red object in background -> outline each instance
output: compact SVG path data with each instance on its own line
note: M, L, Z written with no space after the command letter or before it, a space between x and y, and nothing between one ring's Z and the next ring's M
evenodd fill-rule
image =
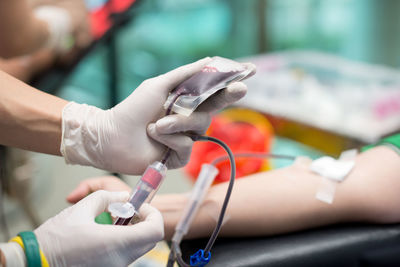
M134 0L113 0L109 1L109 4L113 13L120 13L125 11L136 1Z
M208 130L207 135L217 138L225 142L234 153L249 152L269 152L270 146L272 136L272 132L264 132L255 126L249 123L241 121L232 121L232 119L225 118L222 114L214 117ZM185 166L185 171L190 175L192 179L196 179L203 163L211 163L214 159L228 154L218 145L211 142L196 142L193 147L190 162ZM265 159L243 158L235 159L236 165L236 179L260 171L264 164ZM219 173L214 183L221 183L229 180L230 176L230 164L228 159L215 165L219 169Z
M96 39L98 39L111 27L111 23L109 17L109 13L108 9L105 5L95 10L90 13L90 20L92 36Z
M116 14L121 13L125 11L133 4L134 4L135 0L110 0L104 5L94 10L90 10L90 19L92 36L96 39L98 39L106 33L110 29L112 25L112 21L110 18L110 14Z

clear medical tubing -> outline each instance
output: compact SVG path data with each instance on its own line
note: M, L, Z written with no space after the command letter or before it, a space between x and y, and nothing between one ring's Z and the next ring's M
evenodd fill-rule
M189 137L191 137L193 141L210 141L216 143L222 147L227 153L229 157L231 168L230 178L227 190L221 209L216 225L213 232L210 237L206 246L204 250L204 254L208 255L216 239L221 228L224 217L230 197L232 192L236 174L236 165L234 159L233 153L229 148L224 142L213 137L207 136L201 136L193 135ZM183 261L181 251L179 245L179 243L172 241L172 247L167 264L167 266L172 266L176 258L180 266L190 266Z
M187 210L194 211L189 215L193 218L196 214L199 207L190 207L193 205L200 205L203 200L204 196L202 196L200 203L189 202L185 208L185 211L180 220L178 225L182 224L183 226L176 227L176 231L172 239L171 250L166 267L172 267L175 261L178 261L179 265L184 267L191 266L184 262L182 258L182 254L180 248L180 243L184 235L187 233L191 223L191 219L190 221L184 217L189 216L186 214ZM274 158L294 161L297 157L287 155L273 154L269 153L257 152L245 152L243 153L237 153L233 154L234 158ZM202 175L209 175L214 176L209 178L213 180L217 174L213 175L211 166L215 168L214 166L220 162L227 159L231 159L230 154L225 156L221 156L213 160L211 164L203 164L198 178L199 180L201 176L204 180L208 179ZM178 229L184 229L186 233L177 233ZM208 189L204 191L204 195L208 190ZM219 228L218 224L216 228ZM212 244L211 246L206 246L211 248ZM196 181L195 188L197 184ZM192 191L195 193L195 190ZM209 242L209 244L213 243ZM204 166L207 165L207 167Z
M209 164L203 164L199 175L194 186L189 200L184 210L180 220L175 228L175 232L172 238L172 242L180 243L183 237L187 233L192 222L203 200L205 195L208 191L211 185L218 173L218 169L214 166Z
M146 202L150 202L154 196L163 180L166 174L167 168L165 165L160 162L156 161L147 167L147 168L138 183L136 184L135 189L131 195L128 201L135 209L135 213L138 212L142 204ZM127 218L118 217L114 224L117 225L127 225L133 217L132 215L131 217Z
M234 157L235 159L240 158L271 158L289 160L293 161L297 158L295 156L285 155L276 154L260 152L244 152L242 153L234 153ZM221 156L215 159L210 163L213 165L215 165L219 163L228 159L229 159L229 156L225 155L223 156Z
M217 222L213 232L204 250L206 254L208 254L216 239L221 228L224 217L234 185L236 174L236 165L233 154L229 147L222 141L213 137L207 136L194 136L191 138L195 141L210 141L215 143L222 147L227 153L230 161L231 170L230 175L230 179L228 185L227 192L225 196Z

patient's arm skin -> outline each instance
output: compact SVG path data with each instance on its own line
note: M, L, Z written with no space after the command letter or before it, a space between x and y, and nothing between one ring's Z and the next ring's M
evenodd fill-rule
M235 187L228 207L227 214L228 219L221 232L223 236L260 235L268 235L293 231L334 223L348 221L364 221L382 223L400 222L400 213L398 206L400 202L400 156L386 147L377 147L358 156L354 168L345 181L338 185L333 204L327 204L316 199L315 194L321 181L321 177L308 171L304 168L295 165L279 170L257 174L245 179L239 179ZM225 194L227 184L216 185L211 189L192 227L188 237L198 237L208 235L214 226L213 220L208 214L208 210L216 210L221 204ZM167 226L176 222L182 209L178 208L167 216L161 204L167 202L160 197L152 204L163 212Z
M400 222L400 211L398 207L400 203L400 156L387 147L381 146L363 153L356 157L356 165L344 182L338 185L333 204L327 204L316 199L315 194L321 182L321 177L308 171L307 167L296 164L289 167L273 171L259 173L236 181L226 215L227 219L221 230L221 236L234 236L269 235L294 231L333 223L357 221L380 223L389 223ZM212 187L198 213L186 238L191 238L208 236L214 228L216 219L226 192L227 182ZM187 200L187 196L183 194L157 195L151 203L162 212L165 224L166 238L171 238L172 234ZM79 187L91 188L84 181ZM127 190L123 187L119 190Z
M62 131L61 126L61 121L62 111L64 107L68 102L55 96L50 95L33 88L22 82L1 71L0 73L0 144L17 147L23 149L57 155L61 155L60 151L61 135Z

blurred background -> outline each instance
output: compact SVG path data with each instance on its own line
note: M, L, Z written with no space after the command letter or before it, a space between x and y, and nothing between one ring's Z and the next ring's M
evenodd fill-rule
M398 67L400 63L400 18L398 14L400 3L395 0L376 1L372 0L339 0L335 1L313 0L267 0L245 1L236 0L224 1L207 0L201 1L163 0L137 1L131 13L131 20L116 33L116 42L119 57L118 64L119 95L117 100L122 100L145 79L165 72L179 66L206 56L218 55L230 58L238 58L261 53L293 49L310 49L322 51L359 61ZM107 43L98 46L79 64L60 92L61 96L78 101L83 101L103 107L107 106L107 83L109 79L107 61ZM94 8L96 2L104 1L88 1Z
M400 131L400 13L400 1L394 0L377 1L373 0L256 0L252 1L230 0L137 0L127 9L113 15L108 19L114 25L101 30L105 22L96 21L96 13L102 12L109 1L87 0L86 4L91 16L94 43L66 67L56 66L32 78L31 83L38 88L75 102L91 104L103 108L108 108L124 99L144 80L204 57L217 55L242 61L250 61L257 65L258 73L248 81L249 95L238 104L239 112L218 115L229 119L226 123L246 123L254 126L254 131L262 135L266 141L256 145L255 150L293 155L304 155L314 158L326 153L336 157L343 150L374 142L384 136ZM21 204L18 199L6 196L3 207L8 229L2 232L3 241L7 233L12 235L22 230L31 229L33 224L42 222L68 206L64 198L82 179L106 173L89 167L67 166L62 158L33 153L29 153L27 159L32 165L20 182L25 191L25 209L18 208ZM169 173L160 192L167 193L185 192L190 189L193 173L189 170L176 170ZM284 162L268 161L244 170L244 174L286 166ZM137 181L137 177L122 177L132 186ZM260 128L260 123L268 126Z

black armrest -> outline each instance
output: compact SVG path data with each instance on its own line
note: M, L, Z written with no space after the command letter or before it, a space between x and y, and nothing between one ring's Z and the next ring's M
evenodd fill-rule
M206 266L277 266L281 267L288 266L294 266L298 267L309 266L400 266L400 241L400 224L386 225L374 225L358 224L356 225L338 225L271 237L228 239L218 239L213 248L211 262ZM188 257L200 248L204 249L207 239L183 241L181 247L184 258L188 263Z

